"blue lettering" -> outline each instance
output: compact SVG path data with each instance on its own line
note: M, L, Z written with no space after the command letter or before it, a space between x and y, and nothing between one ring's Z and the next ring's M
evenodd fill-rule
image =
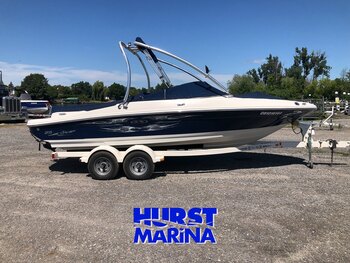
M164 227L168 224L164 223L163 223L159 221L154 221L157 220L162 220L162 216L161 218L159 208L151 208L152 212L152 218L153 222L152 220L154 226L159 227Z
M151 219L151 209L149 208L144 208L144 212L142 215L142 211L141 208L135 208L133 209L134 215L134 223L137 224L141 224L141 221L144 221L144 224L148 226L151 226L151 221L148 219Z
M204 244L205 243L208 241L214 244L216 244L216 240L213 233L211 229L207 228L205 228L201 239L200 243Z
M214 226L214 217L217 213L217 208L203 208L202 211L204 215L205 213L206 217L206 225L209 226Z
M170 214L169 216L170 211L169 213L170 209L168 208L162 208L162 219L165 221L169 221L170 219Z
M203 220L201 214L202 209L200 208L191 208L188 212L188 219L189 217L188 225L191 226L198 224L202 224L203 222Z
M167 243L167 239L166 238L163 230L159 230L155 231L153 239L150 243L156 244L159 240L160 241L164 243Z
M185 221L184 220L186 217L186 211L182 208L170 208L170 221L174 223L183 224L181 225L186 225Z
M204 244L208 242L215 244L216 240L213 231L210 227L215 226L215 217L218 213L217 208L205 208L195 207L188 210L176 207L168 208L134 208L134 223L135 231L133 243L146 243L155 244L159 242L167 244L175 243L176 244L188 244L192 242L195 243ZM147 228L155 225L156 229L147 229ZM143 229L143 225L148 227ZM140 223L140 227L136 225Z
M201 230L198 226L196 229L195 227L195 233L189 228L185 229L185 243L190 243L190 237L192 237L192 238L195 243L199 243L200 242Z
M142 229L138 227L138 228L135 229L134 242L134 243L138 244L141 240L141 243L146 243L147 239L149 241L152 241L152 234L150 229L145 229L144 233L142 233Z
M170 243L177 243L182 242L176 237L179 235L180 231L176 228L168 228L167 232L168 238L167 242ZM180 234L180 238L181 240L181 236Z

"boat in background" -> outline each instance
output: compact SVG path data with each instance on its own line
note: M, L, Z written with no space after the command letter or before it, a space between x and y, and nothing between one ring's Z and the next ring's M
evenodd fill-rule
M61 149L69 151L90 150L101 145L107 145L122 149L135 145L144 145L154 149L204 149L224 147L236 147L241 145L253 143L316 109L315 105L309 103L277 99L237 98L229 94L223 85L210 75L207 67L203 71L189 62L164 50L146 44L139 36L133 43L126 44L119 41L119 45L127 66L127 87L124 99L112 106L88 111L60 112L53 113L50 118L31 120L27 124L31 133L39 143L52 150ZM126 50L136 57L144 69L149 89L151 81L143 56L167 88L157 93L132 97L129 94L131 86L131 69ZM164 65L174 68L193 77L196 81L174 86L163 68ZM159 56L165 56L186 66L186 69L163 59Z
M30 94L25 91L25 93L20 94L21 105L22 109L27 111L29 117L47 117L51 115L52 106L50 104L48 100L32 100Z
M62 100L62 104L80 104L80 101L78 97L69 97L67 98L63 98Z

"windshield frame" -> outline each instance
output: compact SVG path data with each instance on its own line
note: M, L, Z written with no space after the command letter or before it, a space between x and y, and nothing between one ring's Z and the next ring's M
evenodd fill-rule
M137 57L142 66L147 78L148 88L150 88L150 79L149 74L145 65L139 53L141 53L145 56L147 61L151 66L161 81L163 83L169 88L173 86L169 78L163 68L161 64L165 64L183 72L194 78L199 81L206 82L199 77L185 69L179 66L164 60L157 57L153 51L157 52L174 59L189 67L200 75L206 79L211 81L215 85L214 88L227 95L229 94L225 86L223 85L211 75L207 72L202 71L201 69L189 62L171 53L156 47L145 44L143 40L138 37L134 43L125 44L124 42L120 41L119 46L125 60L127 68L127 83L126 92L122 103L117 107L125 107L129 101L130 95L129 95L131 84L131 69L129 60L125 50L129 51L131 53Z

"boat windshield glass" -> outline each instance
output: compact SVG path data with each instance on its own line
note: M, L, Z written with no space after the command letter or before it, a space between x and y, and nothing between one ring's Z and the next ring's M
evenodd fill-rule
M132 98L131 101L146 101L153 100L174 99L179 99L198 98L203 97L224 96L228 94L215 88L211 86L207 83L202 81L196 81L194 82L186 83L181 85L173 86L157 92L149 94L140 94Z
M0 98L4 97L9 96L9 93L7 89L0 87Z

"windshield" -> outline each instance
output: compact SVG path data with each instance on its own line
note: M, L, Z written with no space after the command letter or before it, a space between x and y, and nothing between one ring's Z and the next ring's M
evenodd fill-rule
M174 99L178 99L199 98L203 97L224 96L228 94L215 88L209 85L208 83L200 81L195 82L185 83L185 84L174 86L154 93L148 94L140 94L136 96L131 99L133 101L144 101L153 100Z
M5 97L9 95L9 93L7 89L5 88L0 87L0 97Z

